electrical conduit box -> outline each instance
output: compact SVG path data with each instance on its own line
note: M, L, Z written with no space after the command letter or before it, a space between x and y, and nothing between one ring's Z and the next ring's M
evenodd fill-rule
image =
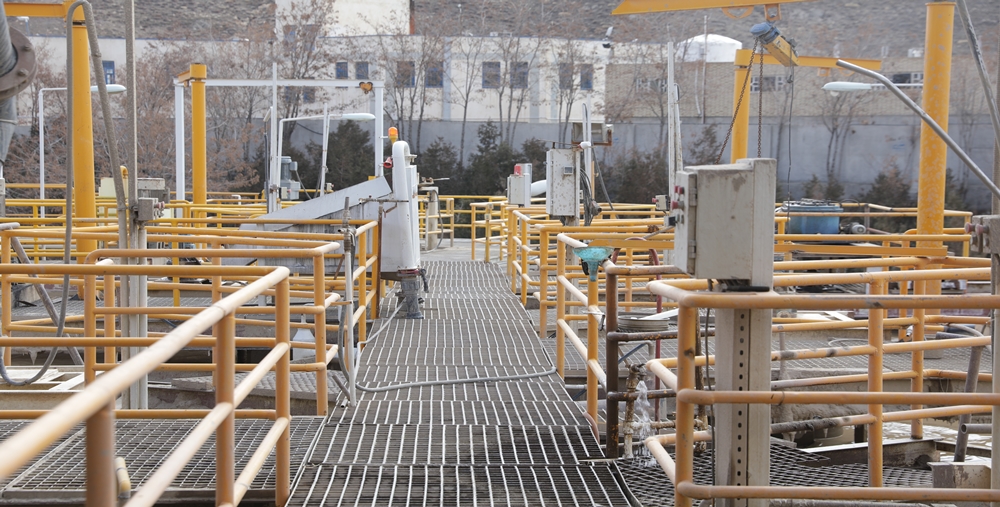
M772 275L769 262L755 262L764 259L773 260L774 199L776 171L776 163L770 159L743 159L732 165L693 166L677 172L676 183L672 190L670 208L675 221L675 265L697 279L746 280L757 286L770 286Z
M525 163L515 165L513 174L508 176L507 185L507 196L509 204L525 207L530 206L531 202L532 164Z
M546 157L547 195L546 202L546 213L551 216L579 216L580 190L580 185L578 165L578 153L571 149L554 149L548 151Z

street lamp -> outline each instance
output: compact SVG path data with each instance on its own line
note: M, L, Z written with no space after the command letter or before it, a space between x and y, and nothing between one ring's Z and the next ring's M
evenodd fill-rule
M991 192L995 198L1000 198L1000 188L978 166L968 155L948 134L938 123L900 89L900 85L892 82L884 76L878 73L838 59L836 66L861 74L878 81L880 85L872 84L868 86L880 86L889 90L910 109L919 116L928 127L939 136L944 143L964 162ZM829 83L822 88L826 88L835 83ZM915 86L910 83L910 87ZM833 92L838 90L829 90Z
M278 123L277 142L278 142L276 159L272 162L272 166L269 176L268 186L273 186L277 181L280 186L280 168L283 144L283 127L285 123L291 121L314 120L323 120L323 143L320 176L320 191L325 188L326 173L327 169L326 164L326 158L328 147L329 123L332 120L375 121L375 115L370 113L354 113L330 114L328 110L328 105L324 105L324 115L318 115L281 119Z
M38 94L38 109L39 131L39 174L40 200L45 200L44 156L44 134L45 130L44 123L44 108L43 93L49 91L64 91L68 88L62 87L56 87L52 88L40 88ZM117 94L127 91L124 86L116 84L110 84L106 86L108 94ZM45 208L43 205L40 209L41 218L45 218ZM91 86L90 91L94 93L99 91L98 86Z
M878 83L848 82L841 81L837 81L824 84L822 89L831 93L832 95L836 95L842 92L852 92L876 90L882 90L886 89L885 85ZM923 83L898 83L894 85L899 88L923 88Z

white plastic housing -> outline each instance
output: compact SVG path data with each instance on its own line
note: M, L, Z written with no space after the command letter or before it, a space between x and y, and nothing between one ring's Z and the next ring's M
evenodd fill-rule
M392 148L393 167L392 172L392 198L397 201L395 209L385 215L382 236L384 243L382 250L382 271L387 272L416 269L420 267L420 260L418 200L418 184L417 167L411 164L411 156L408 144L404 141L397 141ZM387 204L387 209L393 207Z
M516 164L514 173L508 176L507 196L509 204L521 206L530 206L531 202L532 168L532 164Z

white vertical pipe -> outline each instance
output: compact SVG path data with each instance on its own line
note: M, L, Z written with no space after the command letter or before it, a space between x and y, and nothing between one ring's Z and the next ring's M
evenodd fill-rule
M583 120L584 124L583 128L584 140L590 148L584 150L584 162L585 172L590 187L591 197L596 203L597 197L595 183L595 176L592 161L592 150L593 144L591 124L591 113L592 103L589 97L585 104Z
M176 198L179 200L186 200L185 153L184 100L184 90L182 85L174 83L175 119L175 170ZM178 219L183 216L183 209L179 208L175 211L175 215Z
M325 192L326 184L326 174L328 170L327 164L328 144L329 131L330 129L329 123L330 119L329 110L329 103L324 103L322 146L322 152L320 164L320 178L319 193L321 196Z
M277 62L272 63L272 96L271 135L270 145L271 149L271 166L269 171L265 189L267 197L267 211L270 213L278 210L278 188L280 164L280 156L278 152L278 121L277 117L278 113Z
M375 177L381 177L384 175L383 171L384 149L383 143L384 129L383 113L384 105L384 86L380 84L375 90L375 101L373 113L375 117L375 137L374 141L375 155Z
M43 93L44 89L40 89L38 95L38 109L39 131L39 181L40 199L45 200L45 192L44 151L45 143L44 134L45 130L44 121L44 112ZM40 207L40 216L45 219L46 213L45 206Z

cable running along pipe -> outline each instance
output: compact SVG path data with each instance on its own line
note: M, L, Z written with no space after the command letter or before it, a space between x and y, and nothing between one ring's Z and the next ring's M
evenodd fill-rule
M72 129L73 121L73 36L73 15L77 8L83 7L86 28L88 35L92 58L96 69L100 66L102 60L91 4L86 0L76 0L69 8L66 15L68 96L67 101L67 123ZM126 226L124 186L121 173L117 146L106 83L103 79L96 79L107 137L112 142L108 144L116 189L120 232L120 242L128 238L121 238L127 234ZM67 180L65 200L66 231L64 241L63 263L67 265L71 264L73 192L74 185L73 142L73 134L67 137L67 149L70 156L66 158ZM0 377L9 384L15 386L22 386L30 384L41 378L51 366L56 354L53 348L40 370L32 378L25 381L14 381L9 376L1 358L0 361ZM59 315L56 325L56 336L63 336L67 310L70 274L65 274L63 278L63 287ZM88 76L91 69L87 69Z

